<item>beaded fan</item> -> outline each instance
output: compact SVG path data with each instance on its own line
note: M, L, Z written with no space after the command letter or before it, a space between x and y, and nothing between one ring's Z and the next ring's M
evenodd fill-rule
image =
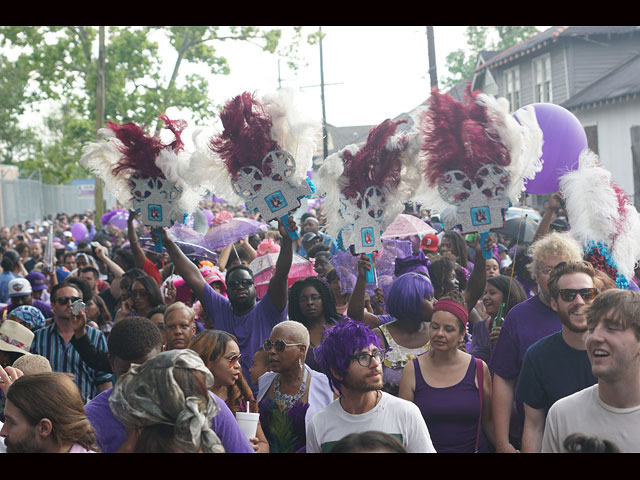
M282 217L285 227L288 214L300 207L300 200L313 194L314 186L307 177L307 173L312 167L313 156L317 148L321 130L319 122L303 117L302 112L294 108L294 91L283 89L276 94L267 96L260 101L247 91L227 102L220 115L223 126L223 132L211 138L207 145L200 146L192 157L190 172L202 184L217 195L236 205L243 203L250 211L258 211L266 222ZM299 236L294 232L289 232L291 239Z
M524 180L533 178L542 168L542 132L538 126L533 108L526 107L517 111L517 119L510 115L508 102L505 98L496 99L489 95L471 91L469 83L466 90L465 103L459 102L448 95L433 91L429 99L429 106L422 118L421 127L424 139L420 164L423 182L416 195L416 200L440 212L446 231L459 225L463 233L481 232L487 234L491 229L500 228L504 225L504 210L517 201L524 188Z

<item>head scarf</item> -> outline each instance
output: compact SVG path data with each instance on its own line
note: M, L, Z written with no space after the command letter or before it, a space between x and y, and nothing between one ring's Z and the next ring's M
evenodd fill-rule
M468 312L466 308L461 304L453 299L447 298L440 298L435 304L433 308L433 314L437 311L445 311L450 313L454 315L459 319L460 319L465 326L466 327L468 320Z
M184 393L174 378L173 371L175 367L201 371L206 377L208 389L214 384L213 376L196 353L187 349L176 349L158 354L141 365L132 365L129 371L118 380L109 398L109 405L116 418L126 427L137 429L156 424L173 425L175 430L175 440L186 452L195 453L201 449L206 453L225 453L217 435L211 428L211 419L219 413L220 409L213 397L209 395L203 412L198 406L198 397L185 397Z
M42 312L36 307L31 305L22 305L15 308L9 312L9 315L12 315L18 318L22 321L30 325L32 330L35 330L43 327L47 324L44 316Z

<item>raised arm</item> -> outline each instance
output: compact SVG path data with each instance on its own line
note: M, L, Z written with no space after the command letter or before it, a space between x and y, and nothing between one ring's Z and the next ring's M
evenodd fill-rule
M293 255L293 245L285 227L281 220L277 218L279 232L282 237L280 244L281 248L276 263L274 274L270 280L268 288L268 294L277 310L282 312L287 305L288 297L288 277L292 263ZM288 227L290 231L295 231L297 227L296 223L292 216L289 216Z
M483 255L480 235L478 235L473 246L475 252L474 263L474 267L469 278L464 294L466 304L469 312L470 312L475 308L476 304L483 294L486 282L486 260ZM485 247L490 250L493 245L493 241L490 235L486 240Z
M533 239L534 242L548 233L550 225L556 212L562 205L562 198L559 192L555 192L549 200L549 206L546 210L539 224Z
M101 245L96 245L94 248L96 257L104 262L107 268L113 275L113 279L110 284L110 291L111 295L115 298L120 298L120 293L119 278L123 275L124 271L121 267L110 258L106 253L106 249Z
M130 210L128 219L127 224L127 232L131 250L134 257L135 267L141 269L144 267L146 260L146 255L141 247L138 242L138 237L133 224L134 219L137 215L137 211Z
M162 242L174 265L177 274L181 276L192 290L198 299L204 304L204 296L205 280L198 268L177 246L169 236L164 228L160 228ZM156 240L156 234L152 231L152 237Z
M349 300L347 314L350 318L363 323L370 328L374 328L380 325L380 321L377 316L367 311L365 307L366 284L367 286L366 275L371 268L370 258L366 255L362 254L358 263L358 276Z

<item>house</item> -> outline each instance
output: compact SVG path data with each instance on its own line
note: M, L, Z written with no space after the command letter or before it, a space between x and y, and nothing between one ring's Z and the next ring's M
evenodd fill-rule
M582 124L587 135L589 148L599 154L601 162L612 174L615 181L636 205L640 205L640 26L554 26L529 38L525 41L501 52L481 52L471 83L474 90L478 89L495 96L508 98L512 112L531 103L549 102L562 106L574 114ZM460 95L459 85L452 89L451 95Z

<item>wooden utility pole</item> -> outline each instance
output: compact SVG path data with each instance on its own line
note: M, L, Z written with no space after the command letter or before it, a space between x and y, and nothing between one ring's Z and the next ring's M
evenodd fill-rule
M437 70L436 63L435 50L434 35L433 26L426 26L426 30L428 45L428 50L429 72L431 89L435 88L438 89Z
M104 127L105 119L104 120L105 112L105 26L99 26L99 51L98 56L97 79L96 104L96 132ZM96 210L95 223L97 227L104 213L103 182L101 178L95 177L95 202Z
M321 86L322 117L323 139L323 158L326 158L328 155L328 136L326 120L325 100L324 87L323 57L322 40L322 31L320 26L319 29L319 34L320 64Z

